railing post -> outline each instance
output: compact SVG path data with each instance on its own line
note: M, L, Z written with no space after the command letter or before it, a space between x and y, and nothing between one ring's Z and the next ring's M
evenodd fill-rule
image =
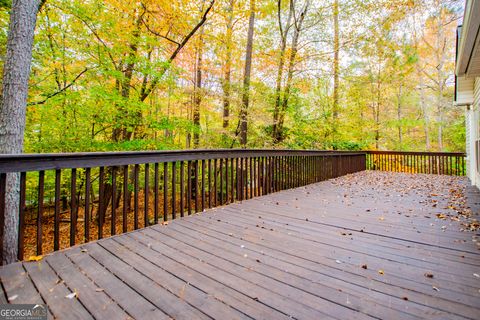
M5 233L4 235L5 223L5 217L6 211L5 213L6 198L5 200L6 194L6 173L0 173L0 256L1 260L0 261L0 265L4 265L3 264L5 258L4 253L4 239Z

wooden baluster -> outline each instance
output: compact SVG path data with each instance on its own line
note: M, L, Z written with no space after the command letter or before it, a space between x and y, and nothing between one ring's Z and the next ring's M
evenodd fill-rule
M181 161L180 164L180 216L183 217L184 217L184 205L185 207L184 200L184 191L185 187L184 180L184 161Z
M172 208L172 219L176 219L176 176L176 162L172 162L172 192L171 190L172 196L171 204Z
M192 191L191 174L192 165L191 161L188 161L187 166L187 209L188 215L191 215L192 213L191 200Z
M42 234L42 223L43 213L44 191L44 177L45 173L43 170L39 172L38 195L37 219L36 230L37 241L36 246L36 254L38 255L42 255L43 251Z
M104 171L104 167L100 167L99 170L99 203L97 212L97 216L98 224L97 222L98 230L98 239L102 239L103 237L103 217L104 197L104 175L105 175Z
M205 160L202 160L201 163L201 205L201 210L202 212L205 211L206 192L205 189L206 189L205 176L206 178L205 171L206 167Z
M55 172L55 194L54 217L54 251L58 251L60 248L60 211L61 189L61 170L57 169ZM85 213L85 241L88 242L89 240L89 219L87 222L87 218L89 218L90 190L91 185L90 176L90 168L87 168L86 173L86 180ZM19 260L23 260L23 255L21 259L19 256ZM25 197L25 195L22 196Z
M19 218L19 222L18 245L18 250L17 257L21 262L24 258L24 247L25 225L25 216L26 194L26 172L21 172L20 177L20 185ZM54 229L54 237L57 230ZM54 249L55 247L55 238L54 240ZM58 250L58 248L54 250Z
M74 167L71 171L71 183L70 194L71 198L70 205L71 210L70 215L70 246L74 246L76 241L76 237L77 215L77 211L76 190L76 170ZM43 199L43 194L42 197Z
M150 168L148 163L146 163L144 167L145 172L144 175L144 225L146 228L149 224L149 193L150 189L149 184L150 176L149 174Z
M3 262L5 257L4 250L5 226L5 222L6 190L6 186L7 174L5 173L0 173L0 264L3 265Z
M154 166L154 224L158 224L159 212L159 182L160 184L159 177L159 163L155 163Z
M112 205L111 226L111 235L115 235L116 233L116 216L117 202L116 204L117 196L117 192L116 171L116 167L112 167Z
M198 172L199 168L198 164L198 160L196 160L194 164L194 186L195 184L194 193L194 200L195 200L194 204L195 212L198 212L199 207L198 200L198 188L199 182L198 180L199 176Z
M223 205L224 203L223 190L224 180L224 176L223 167L224 159L220 159L220 205ZM228 191L227 189L227 193L228 195ZM228 186L228 183L227 184ZM228 196L227 197L228 199Z
M164 221L168 221L168 162L164 162L163 165L163 219Z
M90 192L92 191L91 170L90 168L86 168L85 171L85 207L83 217L85 229L84 232L85 242L89 242L90 240Z
M128 176L129 166L124 164L123 169L123 192L122 196L123 198L122 219L122 229L123 233L128 231L128 226L127 209L129 205L129 197L128 182L129 178Z
M234 158L231 158L230 160L231 178L231 201L229 202L234 203L235 201L235 179L234 162Z
M211 159L208 159L208 171L207 169L208 177L208 192L209 196L208 197L208 208L212 208L212 197L213 199L212 192L212 176L211 171L212 173L211 161L212 163Z
M217 207L218 205L218 198L217 200L218 193L217 176L218 174L217 159L214 159L213 164L214 169L213 172L213 191L214 207Z

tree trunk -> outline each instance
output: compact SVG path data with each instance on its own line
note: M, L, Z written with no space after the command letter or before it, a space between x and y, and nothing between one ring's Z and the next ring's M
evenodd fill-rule
M203 54L204 38L203 40L204 30L202 26L199 36L197 48L196 53L196 59L194 88L194 92L193 125L194 129L193 136L193 144L195 149L199 148L200 136L200 107L202 99L202 78L203 58Z
M254 26L255 20L255 0L250 0L250 12L247 42L245 61L245 65L243 85L242 103L240 113L240 143L243 148L245 148L247 143L247 130L248 124L247 119L249 103L250 78L251 74L252 55L253 47Z
M339 29L339 23L338 14L339 16L338 0L335 0L333 8L334 32L334 48L333 71L334 76L333 95L333 104L332 109L333 123L332 133L334 141L337 134L338 128L339 91Z
M231 71L232 49L233 23L233 12L234 0L230 0L227 9L226 33L225 36L225 47L226 51L225 56L224 75L224 79L222 85L224 95L223 98L223 127L226 131L229 125L230 109L231 83Z
M443 16L443 6L438 3L439 10L439 14L437 18L437 36L436 40L437 54L437 59L438 59L436 68L437 70L437 78L438 86L437 99L438 133L438 151L444 151L443 142L443 113L444 111L443 104L444 83L446 81L444 73L444 67L446 59L446 38L444 33Z
M280 113L282 84L284 67L285 63L285 55L287 40L288 32L290 28L292 13L293 6L289 5L289 12L287 20L285 26L282 25L281 14L281 0L278 0L277 8L278 12L278 19L280 34L280 41L281 39L280 47L277 77L276 81L275 96L275 102L273 118L273 122L272 133L273 143L276 144L280 142L281 138L278 131L278 122Z
M430 143L429 122L429 117L428 110L426 105L425 94L424 71L421 64L420 55L416 65L416 71L418 78L418 85L420 100L420 108L422 113L424 130L425 138L425 151L430 151L431 146ZM418 42L419 36L417 35L416 22L416 16L414 13L413 17L414 19L413 28L414 26L413 33L414 47L417 52L418 50Z
M423 77L423 73L420 69L420 67L417 67L417 70L419 78L420 101L420 105L422 113L424 125L425 143L426 151L430 151L431 147L429 129L429 117L425 99L425 91Z
M403 87L401 83L399 86L399 91L397 97L397 111L398 131L398 135L400 150L403 150L403 137L402 126L401 122L403 117L402 112L402 97Z
M0 109L0 154L17 154L23 152L24 135L26 120L26 109L34 33L38 9L43 2L39 0L24 1L20 0L13 0L12 4L3 77L3 88ZM10 263L16 261L18 249L18 222L19 200L19 174L8 174L6 182L6 193L3 236L1 240L3 249L3 263Z
M307 0L305 3L303 8L298 19L294 19L295 21L295 25L294 34L292 39L291 54L290 52L289 63L287 73L287 79L283 97L282 105L281 105L278 123L278 137L280 137L281 141L284 139L283 134L283 127L285 118L285 114L288 107L289 98L291 90L293 78L293 74L295 62L296 57L298 49L298 42L303 22L308 10L309 4L309 0ZM290 5L294 6L293 1Z

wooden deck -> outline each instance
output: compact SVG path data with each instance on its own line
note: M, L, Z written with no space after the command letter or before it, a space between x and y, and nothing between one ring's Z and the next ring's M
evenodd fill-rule
M3 304L9 297L12 303L46 303L52 316L63 319L124 319L128 318L145 319L288 319L368 319L480 319L480 253L475 231L464 232L453 208L458 205L469 206L478 214L480 197L477 191L467 187L467 204L460 198L457 204L448 201L453 189L467 185L465 178L373 172L363 172L337 179L253 199L159 225L65 250L45 257L40 261L13 264L0 269L0 278L4 293L0 299ZM440 213L452 215L443 221L435 216ZM65 297L72 293L77 293L73 299Z

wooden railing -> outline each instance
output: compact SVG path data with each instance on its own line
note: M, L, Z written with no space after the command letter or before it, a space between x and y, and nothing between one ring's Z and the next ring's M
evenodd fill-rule
M205 209L308 184L364 170L366 166L365 152L294 151L280 150L197 150L191 151L98 153L15 155L0 155L0 229L4 230L5 214L17 214L19 219L18 248L18 259L22 260L33 255L40 255L78 244L144 227L201 211ZM19 181L18 212L6 212L7 174L9 179L16 176ZM3 259L3 236L0 236L0 254Z
M374 170L400 172L411 173L437 174L446 175L455 175L462 176L466 175L466 168L465 153L426 152L413 152L391 151L367 151L367 170Z

